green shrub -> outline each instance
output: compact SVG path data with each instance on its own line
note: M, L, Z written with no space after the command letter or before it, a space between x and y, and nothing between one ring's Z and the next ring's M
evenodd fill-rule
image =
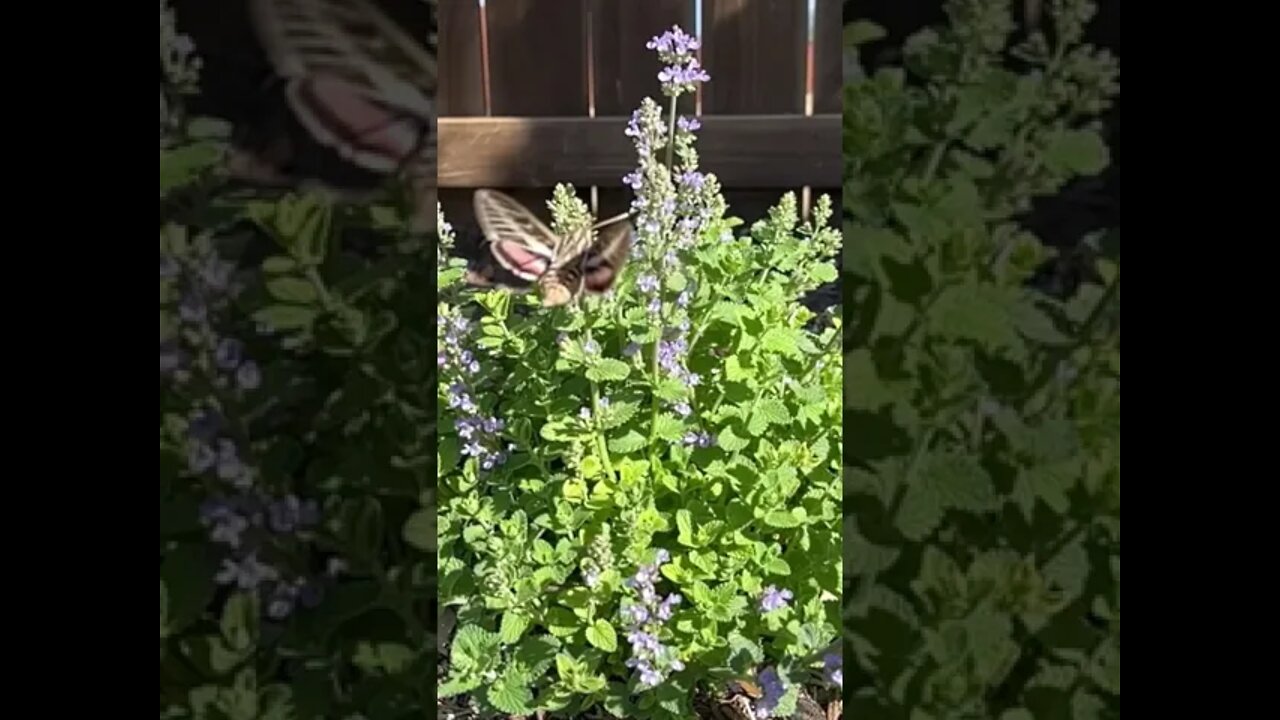
M846 710L850 717L979 718L1119 717L1119 258L1102 259L1071 297L1060 301L1029 289L1028 281L1051 253L1016 222L1035 197L1056 192L1073 178L1100 172L1108 156L1095 119L1118 90L1115 59L1080 42L1094 5L1084 0L1052 2L1051 38L1039 32L1014 45L1009 0L954 0L946 4L949 25L916 33L905 45L905 67L858 74L845 87L844 275L848 324L845 334L844 423L850 435L844 479L845 654L853 660ZM848 49L881 33L867 22L847 27Z
M637 146L639 163L627 180L636 190L636 249L614 291L554 311L541 308L533 297L500 291L462 292L462 262L440 263L440 599L457 611L458 627L441 696L470 693L486 711L523 715L544 708L571 717L599 705L620 718L690 717L694 689L720 692L720 680L759 677L767 695L756 706L784 717L793 710L800 685L821 682L824 652L838 636L840 578L840 319L831 313L818 318L798 303L806 292L837 277L830 259L840 246L829 198L818 200L811 222L800 223L793 194L743 234L726 210L715 176L697 171L695 121L675 115L675 99L698 79L687 38L676 29L651 43L667 66L668 113L647 98L626 130ZM565 233L592 221L585 205L562 185L550 205L557 231Z

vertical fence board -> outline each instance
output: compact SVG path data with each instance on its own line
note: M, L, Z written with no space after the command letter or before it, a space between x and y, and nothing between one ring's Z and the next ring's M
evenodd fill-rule
M703 113L708 114L751 114L798 113L803 110L806 27L806 2L799 0L704 0L703 64L711 75L711 80L704 88Z
M814 114L842 113L843 64L842 59L842 13L841 0L816 0L815 39L815 59Z
M488 0L486 4L492 112L494 116L531 116L586 115L587 106L585 33L585 4L580 0Z
M438 57L439 86L438 111L441 116L471 116L484 115L483 83L482 74L479 11L477 0L439 0L438 20L439 26Z
M643 2L626 2L618 0L591 0L596 115L629 115L647 95L659 102L663 101L657 75L661 65L655 52L644 46L653 37L677 25L689 33L693 34L693 0L647 0Z

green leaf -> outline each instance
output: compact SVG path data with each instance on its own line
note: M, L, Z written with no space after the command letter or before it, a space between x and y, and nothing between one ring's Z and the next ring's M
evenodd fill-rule
M883 27L869 21L859 20L845 26L843 32L843 44L847 47L868 43L885 37L886 33Z
M159 159L160 189L160 196L164 197L174 189L191 183L216 166L221 161L222 149L218 143L205 141L190 144L167 150L161 150Z
M624 361L613 358L600 358L593 366L587 369L586 375L592 382L613 381L622 381L630 374L630 365Z
M224 607L220 624L221 634L230 649L236 651L247 650L256 644L258 637L260 608L257 594L250 592L237 592L230 597Z
M1079 175L1094 175L1102 171L1109 162L1109 153L1106 145L1098 132L1090 130L1066 129L1051 135L1045 148L1045 160L1047 165L1053 169Z
M527 671L514 664L508 666L506 670L494 683L487 692L486 699L496 708L504 713L512 715L530 715L534 712L532 691L529 686L532 680Z
M751 442L751 440L739 437L734 431L732 426L728 425L722 430L717 437L717 444L720 448L729 453L736 453L746 448Z
M795 358L799 358L803 356L799 348L799 331L793 328L771 327L759 339L761 347L769 351L786 355Z
M791 568L787 561L779 557L774 557L765 564L765 570L771 574L787 576L791 574Z
M257 321L263 323L275 331L287 331L309 328L318 316L318 310L312 307L296 305L271 305L253 312L253 318Z
M457 672L465 674L482 670L496 664L501 643L499 635L474 625L466 625L456 630L451 650L451 660Z
M815 282L824 284L834 282L838 279L839 275L837 270L833 264L829 263L822 263L813 267L810 271L810 278Z
M292 277L278 277L267 281L266 286L269 294L275 299L286 303L306 305L315 302L318 296L316 289L313 284L303 279Z
M608 441L608 448L611 453L623 455L633 453L645 446L647 442L646 438L639 432L633 429L627 432L627 434L619 438L615 438Z
M911 483L908 487L894 523L908 540L920 541L933 531L942 520L944 509L936 489L924 483Z
M944 506L974 512L992 511L999 507L999 502L993 482L977 458L966 454L945 452L927 454L922 458L917 476L918 482L928 485Z
M636 402L616 402L611 404L601 415L601 427L606 430L613 429L626 424L637 414L639 406Z
M365 672L372 674L383 674L394 675L405 671L410 667L414 659L414 653L408 646L401 643L389 642L374 643L370 642L358 642L352 663Z
M296 260L290 257L282 255L275 255L265 259L262 264L262 269L264 273L271 274L283 274L296 272L300 267Z
M617 648L617 640L616 633L612 625L607 621L603 619L597 619L586 631L586 638L590 644L606 652L613 653Z
M776 510L770 512L765 515L764 520L765 524L771 527L780 528L791 528L798 527L801 523L792 512L785 510Z
M655 433L657 438L673 442L679 442L683 437L685 426L685 422L668 413L662 413L657 419L655 426Z
M1007 710L1001 715L1000 720L1035 720L1034 715L1028 710L1024 708L1016 708Z
M792 419L789 408L783 401L777 398L763 398L755 405L755 412L765 418L770 424L777 425L784 425L790 423Z
M508 611L503 614L499 634L502 644L507 645L515 644L529 627L531 623L530 617L515 611Z
M945 337L975 341L991 349L1021 347L1020 339L1012 320L1012 309L1017 303L1016 295L1007 289L990 286L960 285L943 290L929 312L929 322L934 331Z
M427 509L421 509L414 512L406 521L402 531L402 537L409 545L424 552L433 554L437 552L437 512Z

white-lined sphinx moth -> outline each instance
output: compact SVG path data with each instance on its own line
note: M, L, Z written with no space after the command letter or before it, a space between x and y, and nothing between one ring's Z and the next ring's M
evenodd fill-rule
M415 225L435 224L436 151L430 137L435 121L436 62L427 49L427 27L420 38L414 38L369 0L248 0L250 24L264 53L290 116L307 140L336 155L339 162L304 158L298 140L274 126L271 136L241 147L231 162L232 175L267 185L316 185L342 195L357 194L396 174L407 180L415 205Z
M503 269L520 283L537 287L544 307L562 306L577 298L584 292L601 295L614 285L629 255L635 233L626 213L562 236L556 234L523 205L506 194L494 190L480 189L474 195L474 210L487 244L488 254ZM499 280L493 266L482 261L479 268L468 271L468 282L482 286L500 285L517 290L526 289L515 283Z

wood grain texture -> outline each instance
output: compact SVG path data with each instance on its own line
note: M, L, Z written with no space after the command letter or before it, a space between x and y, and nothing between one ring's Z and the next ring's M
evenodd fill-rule
M491 110L494 116L545 116L587 114L586 29L586 0L487 0L486 13L488 28Z
M504 118L441 118L439 132L439 187L549 187L558 182L613 187L621 186L621 178L636 166L634 147L623 133L627 117L584 118L580 117ZM808 116L703 116L698 146L702 170L716 174L723 186L764 188L835 187L841 186L841 119L839 115Z
M646 0L642 2L629 2L617 0L590 0L596 113L601 116L630 114L645 96L664 102L657 76L661 66L656 53L645 47L649 40L677 25L689 32L693 31L693 3L689 0Z
M703 112L709 114L802 113L804 106L804 88L807 3L802 0L704 0L703 66L707 68L712 80L704 85Z
M479 7L476 0L439 0L439 61L438 107L440 116L473 116L485 114L482 75Z
M842 98L843 76L842 48L843 33L841 0L816 0L814 90L814 114L842 113Z

